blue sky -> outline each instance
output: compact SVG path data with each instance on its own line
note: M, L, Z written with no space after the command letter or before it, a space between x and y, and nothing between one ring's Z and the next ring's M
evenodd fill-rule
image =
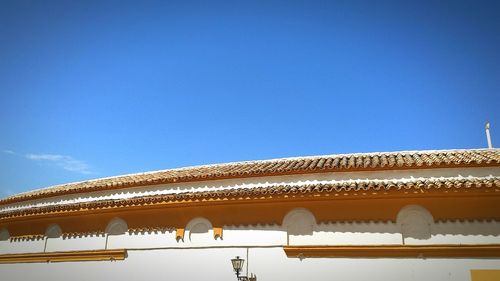
M100 177L201 164L294 156L360 152L486 147L484 122L491 120L493 145L500 146L500 1L157 1L38 1L2 0L0 8L0 197L40 187Z

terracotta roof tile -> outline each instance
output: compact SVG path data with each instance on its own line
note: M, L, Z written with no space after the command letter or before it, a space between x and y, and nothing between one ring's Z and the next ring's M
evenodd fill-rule
M198 166L176 169L98 179L82 182L65 184L14 195L0 200L0 205L29 200L69 194L133 187L163 184L167 183L210 180L264 176L271 176L306 173L364 171L376 170L457 167L490 166L500 166L500 149L475 149L471 150L414 151L386 153L372 153L350 154L289 158L279 159Z
M72 204L56 205L24 209L0 213L0 219L20 217L43 214L84 210L93 210L107 208L115 208L141 206L165 203L175 203L217 201L221 201L233 198L237 200L249 200L271 195L316 194L339 193L346 195L354 192L375 191L386 191L431 190L453 191L458 190L467 191L473 189L489 192L496 192L500 191L500 177L483 177L481 178L455 178L441 179L437 178L424 180L400 181L393 180L383 181L376 181L366 180L316 184L264 186L252 188L244 188L212 191L194 192L189 192L174 194L145 196L126 199L104 200Z

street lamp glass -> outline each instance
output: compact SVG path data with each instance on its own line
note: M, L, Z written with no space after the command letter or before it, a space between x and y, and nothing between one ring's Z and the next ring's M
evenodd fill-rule
M241 271L242 267L243 267L244 259L239 258L239 256L238 255L235 259L231 259L231 260L233 267L234 271L237 272Z

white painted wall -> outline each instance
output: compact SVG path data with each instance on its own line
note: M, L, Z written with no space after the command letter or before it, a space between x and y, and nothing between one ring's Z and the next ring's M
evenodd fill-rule
M65 238L61 237L57 238L47 238L46 252L69 251L87 250L91 250L104 249L106 239L104 235L88 235L90 236L79 237Z
M10 240L4 241L0 241L0 254L8 254L23 253L44 252L45 240L41 239L37 240L30 240L14 241Z
M368 222L366 223L335 223L314 225L312 232L307 234L290 234L283 226L260 226L246 227L224 226L223 231L223 239L214 239L212 229L203 233L197 233L196 239L189 239L189 229L185 234L184 240L177 241L175 230L170 230L147 233L126 233L119 235L108 235L107 240L107 249L146 249L169 248L228 247L246 247L296 245L403 245L403 236L399 225L394 223ZM500 244L500 223L491 221L457 222L447 222L433 223L429 226L431 230L431 236L426 239L419 239L408 237L404 238L404 244L409 245L442 244ZM71 237L47 238L46 251L63 251L104 249L106 245L106 235L90 235L79 237ZM43 252L46 240L8 241L0 241L0 254L38 252Z
M164 247L169 248L182 248L205 247L229 247L262 246L275 246L286 245L286 241L287 234L279 226L271 227L270 226L258 229L242 228L224 228L223 233L223 239L214 239L212 230L199 236L196 240L191 241L189 238L189 232L185 233L184 241L177 241L175 238L176 234L174 230L165 232L136 234L127 234L108 237L108 249L122 249L120 248L134 249L143 248L143 249Z
M16 281L35 280L71 280L75 281L100 280L106 281L113 280L182 280L188 281L203 280L236 281L231 265L230 259L238 255L249 261L249 271L257 274L259 281L347 280L351 281L364 280L379 280L390 281L413 280L417 281L440 280L469 281L471 269L495 269L500 270L500 260L496 259L348 259L314 258L301 260L293 258L287 258L281 247L272 248L249 248L249 259L246 258L246 248L186 249L170 249L145 251L135 250L130 250L127 260L120 261L20 264L0 265L0 276L2 280Z

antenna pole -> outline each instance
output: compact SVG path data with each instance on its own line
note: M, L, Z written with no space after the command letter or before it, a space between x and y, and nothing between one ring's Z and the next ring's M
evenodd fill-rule
M492 146L490 132L490 124L488 121L485 126L486 135L488 146L489 149L493 148Z

